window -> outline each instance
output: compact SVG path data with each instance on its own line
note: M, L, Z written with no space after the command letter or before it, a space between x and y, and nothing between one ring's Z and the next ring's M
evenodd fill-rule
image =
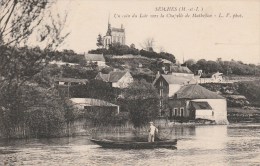
M177 113L178 109L176 108L174 108L174 116L177 116L178 111Z
M164 96L163 95L163 89L160 89L160 97Z
M180 110L177 111L177 116L180 116Z
M172 108L170 111L170 118L174 116L174 110Z
M164 86L163 85L163 81L160 81L160 87Z
M184 115L184 108L182 108L184 107L180 108L180 114L181 112L180 116L183 117Z

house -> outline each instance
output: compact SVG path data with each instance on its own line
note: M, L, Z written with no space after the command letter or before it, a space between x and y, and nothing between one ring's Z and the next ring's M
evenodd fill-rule
M169 119L172 120L182 121L195 120L200 120L198 119L213 121L217 123L218 124L226 124L228 123L227 118L227 102L225 98L221 96L216 93L209 90L197 84L194 84L190 85L185 85L172 96L170 97L168 102L169 106Z
M87 84L89 82L88 79L82 79L68 78L55 78L54 81L56 85L72 85Z
M102 81L111 83L112 88L113 87L120 88L126 88L130 85L129 84L133 82L133 78L129 71L112 71L108 74L104 74L100 72L99 72L95 78L97 80L102 80Z
M90 98L72 98L71 97L70 102L71 100L75 108L78 108L79 110L92 111L111 111L109 112L113 113L119 114L119 106L108 102L103 100L96 99Z
M222 83L224 81L223 78L223 73L218 72L207 75L200 74L203 72L198 72L200 73L197 79L198 82L201 83Z
M167 112L168 104L168 99L169 97L174 95L182 86L189 84L195 84L196 82L191 75L178 75L178 76L170 74L167 75L163 74L157 74L156 78L153 83L154 87L157 89L160 97L160 115L162 116Z
M106 66L105 62L105 58L104 58L103 54L85 54L85 59L87 64L89 64L94 63L98 65L96 66L104 67Z

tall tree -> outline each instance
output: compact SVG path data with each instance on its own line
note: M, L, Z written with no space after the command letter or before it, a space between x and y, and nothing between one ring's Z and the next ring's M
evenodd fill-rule
M20 0L2 0L0 3L0 69L0 88L1 92L0 97L0 114L5 114L6 119L10 119L7 124L11 121L14 125L17 123L23 118L23 110L27 110L21 108L26 101L21 101L25 98L21 98L23 88L25 84L29 84L33 77L45 67L50 59L50 51L55 49L62 43L69 33L64 33L63 29L64 29L67 16L66 12L64 17L56 10L52 10L52 8L55 4L55 0L28 0L24 1ZM28 46L37 46L37 45L42 47L32 48Z
M103 47L103 39L100 33L98 36L96 45L100 48L101 47Z
M142 81L137 81L132 83L125 91L123 95L125 101L123 106L129 113L130 119L134 125L136 127L140 127L147 124L150 121L155 119L158 114L159 106L159 98L156 90L153 86L152 84L148 83L144 80L140 80Z

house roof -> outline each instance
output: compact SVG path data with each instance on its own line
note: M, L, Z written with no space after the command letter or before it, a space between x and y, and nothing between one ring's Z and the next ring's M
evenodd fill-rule
M176 93L178 99L225 99L225 98L221 96L216 93L209 90L197 84L193 84L184 86L178 91Z
M191 106L192 106L197 110L212 110L212 107L207 103L209 102L204 101L206 102L202 101L204 102L191 101Z
M188 84L195 84L196 82L196 80L188 76L178 76L169 74L169 75L162 74L162 75L159 76L159 77L157 76L153 83L157 83L155 82L161 77L165 79L165 81L169 84L177 84L181 85Z
M102 74L100 71L96 77L96 79L105 81L106 82L117 82L128 72L124 71L113 71L108 74Z
M100 80L107 82L109 82L109 74L104 74L100 72L99 72L95 78L95 79Z
M113 104L106 101L97 99L89 98L71 98L70 100L75 104L81 104L85 106L101 106L114 107L118 107L118 105Z
M185 66L179 66L175 65L177 66L171 66L171 72L182 73L186 73L193 74L189 68Z
M189 77L182 76L168 75L162 75L163 78L170 84L184 84L189 82L193 80Z
M88 79L82 79L68 78L55 78L54 81L68 82L75 82L80 83L84 83L88 82Z
M116 82L120 80L127 72L114 71L109 73L110 74L109 81L110 82Z
M86 60L89 61L100 61L105 62L105 60L103 54L86 54L85 57Z

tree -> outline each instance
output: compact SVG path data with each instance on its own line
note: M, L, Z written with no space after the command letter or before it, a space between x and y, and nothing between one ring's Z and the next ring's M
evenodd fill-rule
M206 72L206 67L207 61L205 59L201 59L197 61L197 65L199 70L203 70L203 72Z
M135 44L132 43L130 46L131 49L135 49Z
M100 48L101 47L103 47L103 39L100 33L98 36L96 45Z
M156 89L149 83L143 80L139 81L136 81L131 84L123 93L125 103L123 107L129 112L129 116L131 121L134 125L134 127L140 127L146 125L149 121L153 120L157 117L159 108L159 98Z
M193 65L197 63L196 62L194 59L189 59L185 61L184 64L185 65L189 68Z
M170 61L174 63L176 63L176 60L174 55L166 52L160 52L158 55L162 58Z
M0 3L0 68L1 71L0 76L0 87L1 91L0 98L0 114L4 114L5 120L3 126L15 127L20 121L24 120L26 108L21 109L22 106L27 107L26 102L28 102L28 98L22 98L21 95L25 84L32 84L33 78L37 73L41 72L43 68L47 65L50 59L51 50L55 50L64 40L69 34L63 31L66 22L67 14L63 17L56 11L53 14L52 6L55 4L53 0L28 0L24 1L20 0L2 0ZM35 48L28 47L30 42L42 47L33 47Z

